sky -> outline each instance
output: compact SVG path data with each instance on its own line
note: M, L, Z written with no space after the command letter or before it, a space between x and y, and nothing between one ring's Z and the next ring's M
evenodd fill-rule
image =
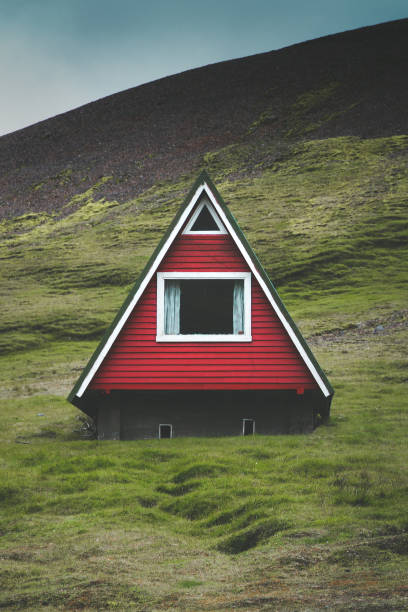
M166 76L208 64L277 49L325 35L392 20L408 17L408 0L102 0L0 0L0 136L108 95Z

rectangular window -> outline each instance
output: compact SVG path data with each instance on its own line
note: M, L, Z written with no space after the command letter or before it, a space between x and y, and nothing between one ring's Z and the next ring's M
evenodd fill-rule
M160 439L165 438L172 438L172 425L170 424L160 424L159 427L159 437Z
M253 435L255 432L255 420L253 419L244 418L243 421L243 434L244 436L249 435Z
M170 272L157 274L157 341L251 341L251 277L250 273L186 273Z

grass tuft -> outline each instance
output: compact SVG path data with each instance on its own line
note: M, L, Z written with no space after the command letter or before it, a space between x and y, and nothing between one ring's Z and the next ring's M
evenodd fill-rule
M222 465L202 463L203 464L195 464L186 469L182 470L173 477L173 482L177 484L184 483L188 480L196 478L201 478L205 477L214 476L227 471L226 467Z
M74 472L89 472L109 468L115 466L115 462L113 460L106 457L94 457L81 456L75 457L68 458L42 468L42 474L70 474Z
M18 499L22 497L22 490L14 485L0 484L0 505L11 505L15 504Z
M222 552L235 555L255 547L260 543L267 541L270 537L291 527L288 522L280 519L272 519L268 518L262 520L248 528L243 530L224 539L217 544L217 549Z
M177 485L161 485L157 487L157 491L169 495L177 497L185 495L191 492L200 487L201 483L192 481L192 482L185 483Z
M175 500L175 501L169 503L165 503L161 505L162 510L169 513L192 521L196 521L207 516L217 508L220 504L220 499L209 499L205 496L192 494Z

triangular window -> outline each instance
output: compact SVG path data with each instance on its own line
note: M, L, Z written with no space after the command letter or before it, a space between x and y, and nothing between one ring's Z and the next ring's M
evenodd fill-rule
M227 233L222 223L210 202L206 199L202 199L202 200L185 228L184 233L203 234L217 234L221 233L223 234Z
M213 217L209 211L208 206L203 206L190 231L196 232L197 231L218 231L219 228Z

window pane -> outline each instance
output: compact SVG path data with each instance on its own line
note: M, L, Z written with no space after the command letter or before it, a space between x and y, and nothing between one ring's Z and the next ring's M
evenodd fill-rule
M180 281L176 280L167 280L165 286L164 310L165 328L165 334L180 334Z
M245 317L244 300L244 280L238 280L234 282L233 301L233 334L244 334Z
M180 321L180 334L233 334L233 296L235 280L221 279L219 280L181 280Z
M219 228L217 224L206 206L204 206L198 216L190 231L219 231Z
M243 435L253 435L255 432L255 421L252 419L243 419Z
M172 436L172 426L167 424L162 424L160 425L159 426L159 438L171 438Z
M211 279L165 279L164 292L164 335L245 335L245 279L231 279L227 278Z

